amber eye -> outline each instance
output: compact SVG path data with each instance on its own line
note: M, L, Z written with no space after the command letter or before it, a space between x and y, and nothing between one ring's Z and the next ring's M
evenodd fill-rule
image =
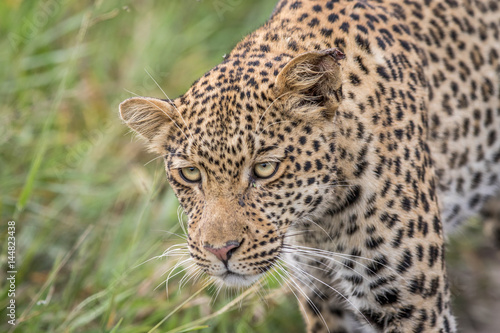
M201 179L201 174L199 169L195 167L187 167L179 169L179 172L181 176L185 181L190 182L199 182Z
M264 162L262 163L258 163L254 165L254 174L259 178L266 179L272 177L276 172L278 170L279 164L278 162Z

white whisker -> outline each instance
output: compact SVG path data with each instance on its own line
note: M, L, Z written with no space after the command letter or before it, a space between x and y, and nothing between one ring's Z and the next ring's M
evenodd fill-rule
M184 211L182 207L182 206L179 205L177 209L177 212L178 222L185 235L187 235L188 234L182 218L183 213L184 215Z
M184 240L185 241L187 241L187 237L183 235L180 235L180 234L165 230L157 230L159 229L155 230L155 231L167 233L171 235L177 236L178 237Z
M323 316L317 307L314 303L300 287L294 280L295 279L291 278L290 272L286 271L288 273L286 273L290 278L287 280L292 283L300 294L302 294L306 300L314 310L319 316L324 324L324 325L328 332L330 332L330 331L326 322ZM313 291L321 300L322 296L320 295L312 288L307 284L303 284ZM280 263L277 263L277 265L281 265L282 270L283 268ZM296 278L300 280L301 279L296 276ZM289 264L288 262L287 265ZM305 311L304 314L306 313Z
M287 261L287 265L291 266L294 269L293 272L302 274L306 277L309 277L316 281L325 286L336 293L352 306L366 321L370 327L374 328L373 327L368 320L360 310L345 296L338 290L332 286L319 279L313 275L304 270L299 267L288 262Z
M306 217L305 220L306 220L310 222L314 225L321 229L328 237L331 240L329 241L333 241L333 239L332 239L330 234L321 226L316 222L311 219Z
M195 143L195 141L191 132L185 120L173 101L172 101L158 83L154 78L148 71L149 70L145 69L146 72L149 76L154 82L157 86L162 92L168 101L169 101L183 121L185 126L189 133L193 144Z
M258 130L261 122L268 110L270 110L271 106L273 106L274 103L284 96L289 95L292 93L290 92L286 92L288 93L284 93L279 96L274 100L273 100L263 113L260 118L257 124L256 129L257 130Z
M271 126L282 123L287 123L287 122L291 123L293 121L289 121L290 120L286 121L280 121L272 123L263 128L259 133L260 134L262 134L263 130L264 131Z
M362 259L373 262L382 266L386 268L394 273L403 280L408 283L408 281L400 274L393 268L379 261L370 258L342 253L338 253L325 250L312 248L298 245L288 245L295 250L299 250L312 251L324 255L326 259L330 256L335 256L340 257L344 259L353 261L373 272L373 271L359 262L349 258L349 257Z
M161 156L158 156L152 159L151 160L144 164L144 166L146 166L152 162L158 159L163 158L165 157L163 155L159 155Z

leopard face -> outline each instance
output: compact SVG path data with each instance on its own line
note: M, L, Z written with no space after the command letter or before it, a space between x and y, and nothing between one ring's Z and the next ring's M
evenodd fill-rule
M121 104L122 116L130 126L146 137L151 143L151 148L164 156L167 177L189 219L188 226L188 246L192 258L203 271L231 286L249 285L270 269L283 256L283 247L287 242L287 232L292 225L308 224L334 203L337 181L334 157L334 108L341 94L338 83L328 86L328 91L314 91L316 85L321 84L326 69L331 70L326 76L338 76L343 53L334 49L321 52L306 53L289 62L281 71L275 81L268 85L268 94L255 97L251 88L246 87L243 81L233 77L227 89L232 89L222 99L216 94L210 94L205 80L200 80L182 97L174 101L138 98L130 99ZM206 79L221 76L227 66L220 66L208 73ZM190 103L191 97L204 92L204 103ZM300 71L303 78L295 78Z

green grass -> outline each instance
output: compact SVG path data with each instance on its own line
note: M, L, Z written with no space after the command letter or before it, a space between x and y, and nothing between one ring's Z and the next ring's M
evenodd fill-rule
M146 153L142 144L133 138L119 119L117 111L119 102L136 94L163 98L162 92L150 77L148 71L172 99L185 92L192 82L220 61L243 36L263 23L272 11L273 2L266 0L244 2L240 0L202 1L123 1L115 0L88 2L53 0L35 1L8 0L0 2L0 80L0 201L1 231L0 332L10 331L5 310L9 301L5 277L7 257L7 221L16 221L16 332L174 332L182 329L206 332L301 332L304 326L292 296L274 284L267 293L267 305L253 292L249 292L243 300L232 301L240 294L222 295L212 302L213 290L201 290L201 284L189 284L179 289L182 273L171 280L167 294L163 274L176 264L176 257L150 260L172 245L184 241L171 233L182 233L177 214L178 203L165 179L161 161Z

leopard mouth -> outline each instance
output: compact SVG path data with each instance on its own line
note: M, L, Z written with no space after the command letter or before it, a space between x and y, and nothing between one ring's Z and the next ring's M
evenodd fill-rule
M237 273L230 271L228 271L220 275L214 276L223 282L226 286L233 287L246 287L250 286L258 280L263 274L249 275L245 275Z

